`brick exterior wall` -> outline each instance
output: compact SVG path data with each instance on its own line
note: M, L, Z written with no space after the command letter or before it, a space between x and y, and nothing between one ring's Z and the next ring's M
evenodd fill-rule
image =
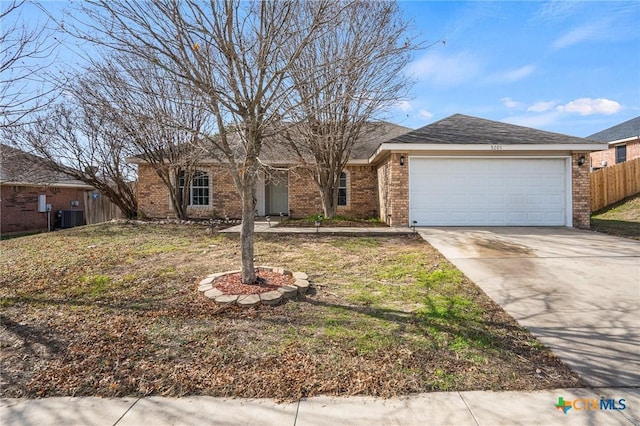
M152 166L142 164L138 166L138 176L137 191L139 215L143 217L152 217L156 218L175 217L171 207L168 192L166 188Z
M289 195L289 213L292 218L303 218L308 216L322 213L322 203L320 193L315 183L308 170L300 168L296 168L289 171L289 181L288 185Z
M572 182L572 207L573 227L585 229L590 229L590 179L589 175L590 171L588 163L581 166L578 165L578 161L581 156L588 157L588 153L573 153L571 160Z
M47 230L47 213L38 213L38 197L41 193L46 195L48 204L52 205L51 218L52 229L59 223L58 210L80 210L84 212L85 188L79 188L40 186L24 186L2 185L0 189L0 234L6 234ZM71 207L71 201L79 201L79 206Z
M606 160L607 166L615 165L615 146L603 151L592 152L590 155L591 167L597 169L602 167L602 162ZM627 147L626 157L627 161L640 157L640 139L637 139L624 143Z
M187 211L190 218L207 218L213 215L220 217L241 218L242 204L230 172L224 166L215 165L198 168L210 174L210 206L190 206ZM347 180L347 206L338 206L338 214L362 218L377 217L379 211L377 195L377 177L375 167L367 165L346 166ZM138 171L138 196L139 208L142 216L156 218L175 217L170 201L168 190L151 165L140 165ZM289 210L292 218L302 218L322 212L322 204L319 191L312 178L306 170L294 169L289 172Z
M378 189L376 168L368 165L348 165L345 169L347 176L347 206L338 206L337 211L338 215L360 218L371 218L378 217L379 210L377 193ZM301 218L322 213L322 203L319 189L308 171L304 169L294 169L289 172L289 211L291 218Z
M207 165L197 169L209 173L210 193L210 206L188 206L188 215L192 218L208 218L214 216L221 217L240 218L242 211L242 203L229 170L219 165ZM156 218L175 217L168 190L151 165L138 165L138 199L140 214L147 217Z
M384 221L391 226L409 226L409 192L408 169L408 153L392 153L389 157L380 164L377 171L379 185L378 186L378 193L380 209L380 219ZM404 165L400 165L400 157L404 155Z
M347 206L338 206L337 210L339 215L361 218L379 218L379 208L377 192L378 188L376 167L367 165L357 166L354 165L344 168L347 175Z
M391 154L377 166L361 165L351 165L346 168L347 176L347 193L348 205L339 207L337 214L362 218L378 217L391 226L409 226L409 178L408 171L409 153L391 153ZM209 217L214 213L220 217L240 218L242 209L241 202L229 171L222 166L207 166L199 169L210 174L210 206L189 206L189 217ZM141 212L150 217L174 217L167 189L150 166L140 165L139 170L138 199ZM289 209L292 218L301 218L323 212L319 190L306 170L294 169L289 172ZM572 155L573 227L588 229L590 225L589 180L589 165L578 167L577 162L579 157L589 153L577 153ZM405 158L404 165L400 165L400 156Z

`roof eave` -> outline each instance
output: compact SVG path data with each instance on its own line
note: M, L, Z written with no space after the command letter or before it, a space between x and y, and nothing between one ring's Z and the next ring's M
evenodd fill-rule
M54 187L75 188L92 189L96 189L92 186L87 184L81 183L75 183L53 182L33 182L17 181L3 180L5 181L0 181L0 185L14 186L45 187Z
M622 139L607 142L609 146L615 145L619 144L633 141L638 140L640 140L640 135L638 136L634 136Z
M441 144L419 143L383 143L379 147L369 159L369 163L373 163L381 153L388 151L466 151L489 152L502 153L507 152L530 151L564 151L587 152L604 150L608 148L608 144L600 143L568 144L504 144Z

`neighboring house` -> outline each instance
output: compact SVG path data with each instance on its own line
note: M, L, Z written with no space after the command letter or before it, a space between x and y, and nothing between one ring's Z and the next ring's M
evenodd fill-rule
M76 180L71 179L63 174L52 171L45 166L41 158L4 144L0 144L0 234L4 235L9 234L43 231L57 227L69 227L85 224L83 215L86 192L91 191L92 187ZM50 205L50 213L46 212L46 205Z
M585 139L457 114L413 131L387 122L377 133L369 134L347 163L340 190L338 214L360 217L375 217L395 226L571 226L588 228L590 219L588 159L590 152L604 149L607 145ZM262 160L281 171L259 181L257 197L257 215L284 214L293 217L302 217L322 212L318 189L298 165L290 161L291 156L283 155ZM199 178L194 180L190 193L189 215L204 217L211 215L241 217L241 204L229 172L224 166L211 160L201 163ZM140 208L147 216L162 217L172 215L168 193L150 165L134 158L139 167L138 195Z
M591 166L594 170L620 163L640 157L640 116L627 121L589 136L586 138L588 139L609 144L606 150L591 153Z

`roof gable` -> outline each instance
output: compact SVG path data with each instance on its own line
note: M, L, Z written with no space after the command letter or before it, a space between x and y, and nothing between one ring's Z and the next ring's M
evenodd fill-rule
M460 114L456 114L392 139L386 143L457 144L471 144L504 145L577 144L596 144L596 142L577 137L500 122Z
M609 142L621 140L636 137L640 137L640 116L637 117L596 133L586 138L601 142Z

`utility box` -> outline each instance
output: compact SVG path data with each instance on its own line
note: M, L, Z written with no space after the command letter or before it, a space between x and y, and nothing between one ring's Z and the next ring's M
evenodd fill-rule
M47 208L46 196L45 194L41 194L39 195L38 196L38 212L43 213L47 212L48 211Z
M64 229L79 226L83 226L84 222L83 210L61 210L57 213L60 218L60 227Z

